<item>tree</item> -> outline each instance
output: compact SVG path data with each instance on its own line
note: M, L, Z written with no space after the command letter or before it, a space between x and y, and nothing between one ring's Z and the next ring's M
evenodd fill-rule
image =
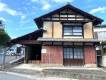
M10 40L10 36L6 33L4 29L0 29L0 47L5 47L6 46L8 41ZM2 25L2 22L0 20L0 25Z

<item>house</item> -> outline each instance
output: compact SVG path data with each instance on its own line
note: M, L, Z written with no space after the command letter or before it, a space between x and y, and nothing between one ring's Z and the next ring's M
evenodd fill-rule
M95 26L102 23L103 21L103 20L90 14L79 9L69 4L68 4L64 6L51 12L34 19L35 23L37 24L38 30L37 30L33 32L17 38L12 40L11 39L11 43L16 43L21 44L25 46L25 62L28 63L40 64L48 66L75 66L92 67L97 67L97 61L96 48L95 50L96 45L98 45L100 41L99 40L94 38L94 30L93 32L94 26Z
M106 42L105 44L106 38L106 25L97 25L99 26L95 26L94 30L95 36L95 38L101 41L101 45L100 45L96 47L97 55L97 60L98 66L106 67Z

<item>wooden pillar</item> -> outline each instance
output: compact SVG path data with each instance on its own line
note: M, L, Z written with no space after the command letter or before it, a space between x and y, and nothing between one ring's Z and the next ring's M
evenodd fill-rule
M24 63L28 63L29 59L29 47L27 45L25 48L25 54Z

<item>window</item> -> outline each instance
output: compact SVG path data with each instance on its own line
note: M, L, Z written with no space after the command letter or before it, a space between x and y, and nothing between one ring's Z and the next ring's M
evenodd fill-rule
M74 47L73 48L65 47L64 50L64 58L67 59L83 59L83 49L82 48L78 48Z
M64 48L64 58L67 59L73 59L73 52L72 48Z
M80 25L63 25L63 35L66 36L82 36L82 26Z

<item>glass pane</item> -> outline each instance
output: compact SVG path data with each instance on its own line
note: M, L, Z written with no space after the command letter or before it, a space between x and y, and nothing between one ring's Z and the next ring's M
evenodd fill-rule
M73 57L73 52L72 48L69 48L69 56L71 60Z
M83 59L83 52L82 48L74 48L74 58L77 59Z
M82 30L77 29L73 29L73 32L82 32Z
M73 33L73 35L82 35L82 33Z
M68 15L68 17L75 17L75 15Z
M64 26L64 35L72 35L72 27L66 26Z
M64 35L72 35L72 33L64 33Z
M65 14L61 14L60 17L67 17L67 15Z
M73 27L73 32L82 32L82 27Z
M64 58L67 59L72 59L73 57L73 52L72 48L64 48Z

